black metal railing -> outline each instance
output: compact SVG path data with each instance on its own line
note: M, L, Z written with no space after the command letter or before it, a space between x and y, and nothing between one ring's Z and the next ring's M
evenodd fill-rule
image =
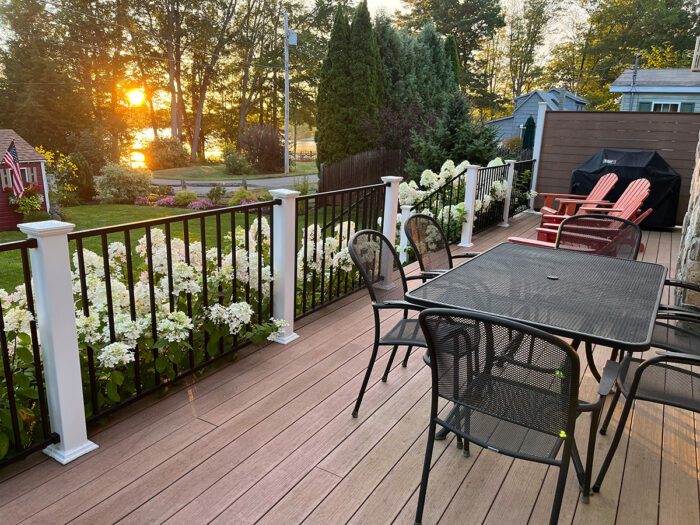
M532 189L532 173L536 160L532 159L527 161L516 162L514 165L514 173L509 214L509 218L527 209L529 200L526 195Z
M431 192L411 208L411 213L422 213L429 212L438 222L450 242L457 242L461 232L461 218L455 220L454 214L449 211L455 206L464 201L467 170L461 173L448 180L444 185Z
M234 358L239 348L269 331L273 295L271 231L273 227L272 210L279 200L207 211L71 233L69 237L74 273L74 289L87 420L94 420L221 359Z
M0 244L4 277L10 277L10 282L3 278L3 285L17 285L11 290L0 289L0 465L23 457L48 445L59 441L59 436L51 432L37 328L28 249L38 246L35 239Z
M297 254L295 266L296 290L296 318L302 317L364 286L347 252L348 241L354 232L363 229L375 229L381 231L386 185L381 184L367 186L301 196L296 201L296 246Z
M478 171L476 185L476 211L474 215L473 230L474 235L490 227L503 221L504 200L499 200L498 196L494 194L494 182L507 184L508 166L507 164L497 166L481 168Z

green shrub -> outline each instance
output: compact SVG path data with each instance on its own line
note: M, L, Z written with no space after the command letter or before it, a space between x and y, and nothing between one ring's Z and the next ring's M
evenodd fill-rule
M101 171L101 175L96 183L97 195L98 200L102 203L133 203L137 197L150 194L150 190L152 175L150 171L140 171L119 164L108 162Z
M243 201L247 201L256 200L255 195L253 191L244 189L245 188L241 188L237 190L229 200L228 203L229 206L235 206L240 205Z
M253 173L253 168L249 162L241 155L237 152L235 147L232 144L228 144L223 147L222 156L226 168L226 172L231 175L244 175Z
M509 150L521 150L522 148L523 142L522 138L516 135L505 139L502 143L503 147Z
M153 189L153 194L154 194L160 197L171 196L175 194L174 190L172 186L167 184L156 184Z
M78 196L82 201L87 202L92 201L95 196L95 187L93 170L90 164L84 155L79 152L75 152L70 155L70 159L76 168L77 174L77 190Z
M184 207L197 200L198 200L198 196L194 191L190 190L183 190L175 194L174 201L176 206L180 207Z
M44 211L35 211L24 214L23 221L24 223L35 222L50 220L52 216L48 212Z
M226 188L222 185L216 185L211 188L207 194L208 199L215 204L223 200L226 194Z
M186 166L188 162L189 155L182 142L175 138L160 138L152 140L144 152L147 166L152 170L168 169Z
M298 178L295 177L293 186L295 191L299 191L301 195L306 195L311 193L311 189L309 179L306 175L305 176Z

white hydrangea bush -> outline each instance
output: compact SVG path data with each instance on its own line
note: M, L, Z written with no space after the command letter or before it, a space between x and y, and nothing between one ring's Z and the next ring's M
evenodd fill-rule
M129 252L123 242L111 242L104 253L85 248L72 254L72 277L80 355L86 389L89 384L89 362L94 363L94 376L98 385L97 406L92 407L91 394L86 390L86 411L89 416L134 395L137 381L144 387L169 382L181 372L241 343L249 340L259 344L267 339L274 340L285 326L282 321L271 318L270 299L272 276L270 265L270 225L264 216L259 223L257 217L246 231L239 226L221 242L221 254L216 247L203 251L201 241L191 241L187 247L183 239L173 236L168 244L164 230L151 228L150 240L144 235L135 241L131 257L131 288L127 263ZM34 319L28 308L25 289L23 285L10 292L0 288L0 302L10 357L14 367L33 365L31 323ZM333 264L348 269L348 263L339 249L335 251ZM137 378L134 364L137 359L140 370ZM207 280L206 296L204 292L204 274ZM85 277L83 284L80 279L81 272Z
M300 236L300 244L296 260L297 312L303 312L312 304L319 304L330 297L340 288L342 293L349 290L353 283L358 283L359 275L351 259L348 248L349 241L356 231L356 223L351 220L346 220L324 228L317 224L309 224L306 228L302 228Z

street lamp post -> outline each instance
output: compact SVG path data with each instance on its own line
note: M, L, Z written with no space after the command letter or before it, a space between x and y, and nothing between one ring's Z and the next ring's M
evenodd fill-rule
M284 171L285 175L289 175L289 45L295 46L297 43L297 33L288 29L288 15L286 11L283 13L284 21L284 48L285 70L285 88L284 127Z

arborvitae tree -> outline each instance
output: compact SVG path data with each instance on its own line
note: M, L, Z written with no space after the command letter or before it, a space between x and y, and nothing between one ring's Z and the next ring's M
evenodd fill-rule
M444 115L435 126L428 129L425 137L414 136L414 151L411 158L407 160L406 171L410 179L418 179L423 170L430 169L437 171L445 160L451 159L456 163L467 160L474 164L479 164L483 165L495 157L497 152L496 131L493 127L480 123L476 123L472 118L470 108L465 96L458 91L448 98Z
M350 26L340 5L336 13L328 47L328 51L321 68L317 100L317 130L316 134L317 154L317 162L330 164L341 160L349 155L347 136L351 121L353 93L349 79L349 52Z
M445 53L443 41L432 24L427 24L418 36L417 45L416 75L418 89L420 93L424 110L442 116L447 100L457 89L452 66Z
M381 15L376 18L375 25L375 33L384 72L384 84L387 104L396 110L400 110L409 105L414 106L419 105L420 99L416 85L415 58L413 38L410 34L397 32L391 25L391 21L388 17Z
M379 110L383 107L385 98L384 85L384 72L366 0L363 0L356 9L350 30L349 77L352 94L352 113L346 136L349 155L361 152L370 148L371 136L377 133L377 118Z
M445 40L444 44L445 54L453 69L457 86L459 86L460 82L460 66L458 52L457 48L456 41L453 35L448 35Z

